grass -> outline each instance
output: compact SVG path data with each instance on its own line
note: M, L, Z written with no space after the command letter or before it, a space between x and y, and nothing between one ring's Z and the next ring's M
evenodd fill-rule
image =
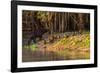
M23 48L33 51L36 51L37 49L37 48L36 44L33 44L29 45L25 45Z
M81 49L85 49L90 47L90 37L89 33L86 33L78 35L67 37L69 38L63 38L56 43L55 45L65 45L67 47L65 48L70 48L74 49L77 48Z

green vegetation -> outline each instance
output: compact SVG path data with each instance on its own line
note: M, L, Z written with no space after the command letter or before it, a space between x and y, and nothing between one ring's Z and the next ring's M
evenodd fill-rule
M37 48L36 44L32 44L30 45L26 45L22 48L28 49L26 50L36 51L37 49Z
M79 49L83 48L83 49L91 47L90 46L90 37L89 33L85 32L87 33L83 34L67 37L69 38L63 38L55 44L58 45L62 45L60 44L65 45L66 45L67 48L73 48L74 49L79 48Z

